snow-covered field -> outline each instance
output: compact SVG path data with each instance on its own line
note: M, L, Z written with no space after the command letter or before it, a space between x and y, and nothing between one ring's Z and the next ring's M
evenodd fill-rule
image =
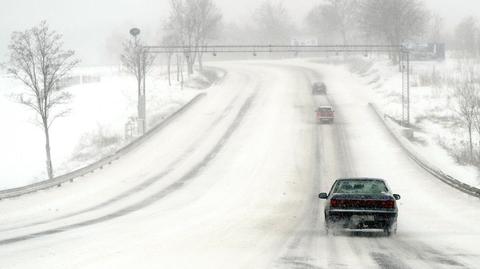
M465 148L468 138L466 128L459 120L455 110L454 83L461 75L458 68L463 61L455 59L448 59L443 62L412 62L411 92L411 121L414 127L414 138L411 143L417 149L418 155L429 161L444 172L461 181L473 186L480 187L480 178L479 169L475 166L459 163L453 154ZM364 59L356 58L349 65L351 70L362 77L362 82L368 85L371 92L371 100L379 106L383 112L397 119L401 119L401 74L397 66L392 66L388 60Z
M412 161L386 130L368 104L371 100L369 86L356 74L351 74L345 66L311 63L299 60L261 62L217 63L217 67L228 70L222 82L209 89L207 96L134 151L108 166L73 183L25 196L0 202L0 268L274 268L476 268L480 262L480 212L479 201L440 182ZM394 192L401 194L398 234L389 238L370 233L326 235L322 211L324 204L317 198L318 192L326 191L337 177L365 176L386 178ZM315 101L311 94L311 81L324 80L338 116L334 125L318 125L314 119Z
M136 83L133 77L121 71L120 67L99 67L97 68L77 68L71 75L75 77L91 77L96 78L91 82L84 82L67 88L73 95L70 114L57 120L51 129L52 155L55 173L59 175L93 162L125 145L128 141L125 136L125 126L131 117L136 116ZM0 136L0 166L2 171L0 177L0 189L5 189L22 186L46 179L45 164L44 136L41 127L35 124L36 120L36 114L25 106L16 103L14 95L22 90L23 85L5 75L0 75L0 121L2 125ZM187 81L183 90L173 74L173 85L169 86L165 76L160 71L165 72L163 67L161 70L152 71L147 81L147 115L150 127L159 122L163 118L175 111L199 93L204 85L210 83L206 77L197 74Z

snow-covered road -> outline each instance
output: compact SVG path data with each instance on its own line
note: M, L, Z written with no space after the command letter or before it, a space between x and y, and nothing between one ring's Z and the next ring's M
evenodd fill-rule
M364 86L341 66L329 66L296 61L228 63L215 64L228 72L224 79L210 90L207 96L135 151L109 166L72 184L0 203L0 268L452 268L477 268L480 260L480 201L442 184L411 161L388 133L367 105L369 100ZM317 198L318 192L327 190L335 179L344 176L386 177L394 191L401 194L398 235L389 238L370 234L326 236L323 226L323 204ZM314 120L315 103L310 91L310 82L322 79L327 83L331 99L335 104L338 118L335 125L317 125Z

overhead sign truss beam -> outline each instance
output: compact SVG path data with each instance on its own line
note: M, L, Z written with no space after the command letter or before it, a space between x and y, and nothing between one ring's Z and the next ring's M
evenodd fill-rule
M396 52L401 53L407 51L403 46L375 45L320 45L314 46L304 45L300 46L284 45L215 45L209 46L192 47L186 46L145 46L144 49L150 53L168 54L177 53L210 53L214 54L219 53L292 53L309 52L313 53L324 52L350 52L355 53L362 52Z

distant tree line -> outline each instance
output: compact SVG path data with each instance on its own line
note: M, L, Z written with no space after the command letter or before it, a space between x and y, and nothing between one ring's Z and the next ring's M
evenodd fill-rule
M314 6L306 16L303 25L296 25L282 1L266 0L260 1L250 17L239 23L225 21L214 0L170 0L170 14L161 25L161 39L150 43L172 46L182 46L188 48L181 55L172 53L167 55L168 77L172 81L171 73L176 73L176 81L183 81L184 64L188 76L192 74L197 63L199 71L203 69L203 61L204 55L201 51L202 46L210 44L290 44L295 37L310 36L315 37L319 44L376 44L397 45L409 42L433 42L446 43L467 56L480 56L480 29L474 17L466 17L450 34L445 30L443 18L427 9L423 0L326 0ZM397 56L391 55L393 61Z

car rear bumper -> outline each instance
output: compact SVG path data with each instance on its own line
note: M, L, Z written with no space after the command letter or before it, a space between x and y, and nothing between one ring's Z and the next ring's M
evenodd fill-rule
M398 213L395 211L373 210L331 210L325 213L327 223L343 228L358 229L388 229L396 222Z
M330 122L334 120L334 117L321 117L320 119L320 117L316 119L320 122Z

